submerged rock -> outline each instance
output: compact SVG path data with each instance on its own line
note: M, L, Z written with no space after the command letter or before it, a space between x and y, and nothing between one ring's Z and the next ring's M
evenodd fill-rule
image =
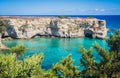
M64 19L53 17L2 17L1 21L2 20L4 20L4 22L6 26L6 36L9 36L15 38L31 38L37 36L47 36L64 37L85 37L83 36L94 38L103 38L101 39L105 38L105 37L107 33L106 24L105 20L101 20L94 18L62 18Z
M0 50L8 50L8 48L4 45L2 44L1 39L1 33L0 35Z
M8 50L10 49L3 44L0 44L0 50Z

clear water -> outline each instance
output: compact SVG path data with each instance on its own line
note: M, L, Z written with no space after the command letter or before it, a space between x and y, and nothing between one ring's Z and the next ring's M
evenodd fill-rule
M27 56L33 56L31 55L36 54L43 53L44 55L44 59L42 65L43 68L45 69L49 69L52 65L53 64L54 64L61 60L62 57L66 57L67 55L72 54L72 58L74 59L74 64L81 67L78 68L81 70L83 69L83 66L80 65L80 61L79 61L81 57L81 55L79 51L80 51L80 47L81 45L85 47L87 49L88 49L93 46L93 45L95 41L99 44L100 44L100 46L105 48L108 49L109 49L107 43L106 44L105 40L97 39L81 38L33 38L35 39L25 40L20 40L6 41L2 42L9 47L11 47L22 43L27 47L27 51L25 52L23 56L20 57L20 59L22 59L26 57ZM91 16L99 19L106 20L106 26L107 28L111 28L112 29L108 34L109 37L110 33L115 31L116 29L120 28L120 15L67 15L65 16L74 17L72 18L77 17L87 17ZM100 61L100 56L97 54L96 50L93 50L94 59L98 62ZM30 15L36 17L36 16L38 17L42 16L43 18L43 15ZM57 15L52 15L52 17L59 16ZM20 16L22 15L17 15ZM25 16L27 16L26 14ZM45 16L47 16L46 14ZM48 16L50 16L49 14Z
M84 38L33 38L35 39L25 40L18 40L6 41L2 42L9 47L15 46L22 43L23 44L27 47L27 49L25 53L19 58L21 59L25 58L27 56L33 56L31 55L36 54L43 53L44 55L44 59L42 65L43 68L47 70L48 69L54 64L61 60L62 58L68 56L66 55L72 54L72 58L74 59L74 65L80 66L79 69L82 70L83 68L84 67L80 65L80 61L79 61L81 57L81 55L79 51L80 51L80 46L84 46L87 50L88 49L93 46L94 42L96 42L100 44L100 46L101 46L108 49L107 44L105 41L105 40L96 39ZM94 49L93 51L94 59L98 62L100 61L100 57Z

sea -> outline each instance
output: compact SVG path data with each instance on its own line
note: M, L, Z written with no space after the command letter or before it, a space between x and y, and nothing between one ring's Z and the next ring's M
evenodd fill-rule
M83 70L84 68L84 67L80 62L80 58L81 60L82 56L80 52L80 46L82 46L87 50L92 47L93 49L93 51L92 53L95 61L98 63L101 61L101 57L98 53L93 47L94 43L96 42L102 47L108 50L109 50L109 47L106 41L101 39L96 39L86 38L53 38L37 37L39 38L35 38L28 40L19 40L3 41L2 43L9 47L13 47L20 44L24 44L27 49L22 56L19 57L20 60L22 60L27 57L30 56L30 57L34 55L35 54L40 54L40 53L44 54L44 58L42 62L42 68L46 70L48 70L55 64L60 61L61 61L62 58L64 58L70 54L72 55L72 59L74 60L73 64L77 66L79 70ZM111 33L113 33L118 29L120 29L120 15L65 15L68 17L74 18L79 17L81 18L92 17L103 20L106 20L106 27L110 29L110 30L107 35L109 37ZM32 17L56 17L59 15L11 15L13 16Z

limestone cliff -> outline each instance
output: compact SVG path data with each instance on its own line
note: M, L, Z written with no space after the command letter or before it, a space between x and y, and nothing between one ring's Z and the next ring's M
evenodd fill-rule
M83 37L85 36L95 38L103 38L101 39L105 38L107 32L106 28L106 24L105 20L101 20L94 18L65 18L61 19L56 17L1 17L1 20L4 20L4 23L6 27L6 36L9 36L15 38L31 38L37 35L42 36L48 36L65 37Z

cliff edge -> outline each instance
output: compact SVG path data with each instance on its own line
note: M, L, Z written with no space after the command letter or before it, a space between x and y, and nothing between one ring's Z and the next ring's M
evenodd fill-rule
M62 37L66 37L64 38L69 37L69 38L73 37L85 37L83 36L94 38L100 38L102 39L106 37L107 31L106 26L106 22L105 20L101 20L94 18L64 18L60 19L62 18L52 17L0 17L0 20L3 20L6 27L6 31L5 36L9 36L15 38L31 38L37 36L49 36Z

